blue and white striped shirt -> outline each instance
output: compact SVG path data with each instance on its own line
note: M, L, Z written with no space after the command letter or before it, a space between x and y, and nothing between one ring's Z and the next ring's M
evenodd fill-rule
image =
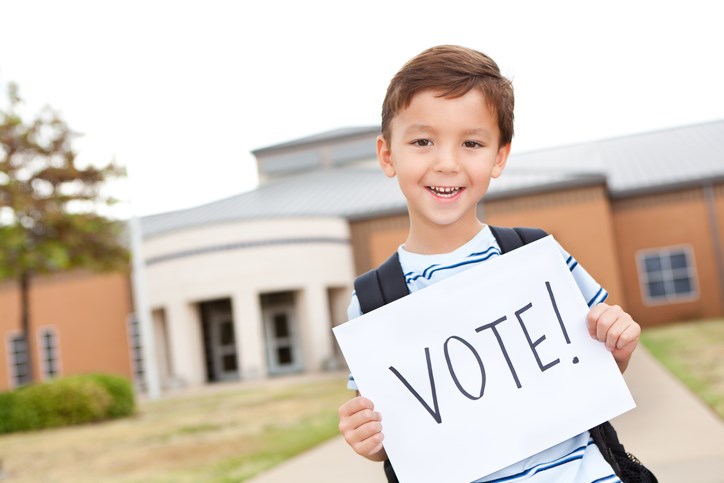
M511 483L525 481L531 483L577 483L581 482L594 483L612 483L620 481L590 438L587 431L570 439L517 463L478 480L475 482L501 482ZM430 255L424 255L408 252L402 246L398 250L400 261L410 293L414 292L501 254L501 250L488 226L485 226L474 238L459 248L450 253ZM585 270L573 257L560 246L560 251L589 307L604 301L608 294ZM357 297L353 294L348 311L349 319L361 316L361 311ZM357 389L354 379L350 374L348 387L353 390Z

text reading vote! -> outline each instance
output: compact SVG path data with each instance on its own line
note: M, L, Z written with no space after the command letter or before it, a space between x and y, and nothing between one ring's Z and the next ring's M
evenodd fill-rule
M451 335L444 342L441 347L447 367L447 371L455 384L461 395L472 400L482 399L485 394L487 376L483 358L474 345L475 339L475 334L463 334L466 336L456 335ZM527 326L535 322L528 312L533 308L533 303L527 303L508 315L504 315L497 319L483 324L474 329L477 334L492 334L497 342L497 346L506 362L513 381L519 390L523 386L506 346L506 341L502 336L499 328L504 324L516 324L521 329L517 333L520 337L524 337L541 373L547 371L561 362L559 358L543 361L537 348L546 341L546 335L542 335L533 341ZM413 387L399 370L392 366L388 368L410 392L438 424L442 423L442 414L439 406L435 382L435 370L440 368L433 368L429 347L425 347L424 351L429 381L431 404ZM459 349L469 351L479 370L479 383L472 387L464 387L457 375L455 365L451 357L451 352L456 344ZM545 282L549 302L546 309L551 310L557 320L564 338L567 344L571 342L557 305L555 296L550 283ZM571 361L576 365L579 361L578 356Z

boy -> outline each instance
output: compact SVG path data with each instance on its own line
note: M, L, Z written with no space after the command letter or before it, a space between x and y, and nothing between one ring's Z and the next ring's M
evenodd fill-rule
M409 290L413 292L500 254L500 249L489 228L477 218L477 206L486 193L491 179L501 176L509 156L513 134L513 92L511 83L501 75L496 62L480 52L457 46L439 46L424 51L404 65L391 81L383 104L381 134L376 141L379 165L388 177L397 177L400 188L407 201L410 224L408 238L397 251ZM584 482L620 481L586 432L477 481ZM590 335L604 343L623 373L639 340L640 326L619 307L603 304L607 294L561 247L561 252L589 306L587 324ZM341 406L339 428L346 441L359 454L373 461L385 461L382 416L374 410L373 402L359 395ZM354 294L348 311L350 319L361 315L359 302ZM357 389L354 380L350 377L350 389Z

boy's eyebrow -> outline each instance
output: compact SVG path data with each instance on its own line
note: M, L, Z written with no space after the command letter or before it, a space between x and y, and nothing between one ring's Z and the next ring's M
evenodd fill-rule
M483 128L474 128L463 131L463 134L468 135L478 135L489 136L492 134L490 130Z
M405 129L406 134L407 133L414 132L434 132L435 130L432 126L424 124L414 124Z
M405 129L405 133L420 132L436 132L435 128L429 125L423 124L414 124ZM471 128L463 131L462 134L467 135L480 135L489 136L492 134L489 129L481 128Z

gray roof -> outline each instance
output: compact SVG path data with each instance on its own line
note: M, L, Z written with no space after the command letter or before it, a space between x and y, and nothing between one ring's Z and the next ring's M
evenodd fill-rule
M377 135L380 131L380 125L375 126L349 127L336 129L313 135L285 142L264 147L253 150L252 154L257 155L275 151L288 149L294 147L298 147L316 144L322 144L329 141L368 135L372 134Z
M488 199L564 187L607 183L612 196L625 196L710 180L724 179L724 120L714 122L558 148L512 154L504 175L492 183ZM142 221L144 237L149 238L173 231L211 224L259 218L314 216L336 216L352 220L403 212L406 203L398 189L396 180L387 178L373 162L364 165L319 169L272 180L251 191L194 208L144 217Z
M614 197L632 196L679 187L724 179L724 120L711 122L563 147L512 155L508 165L526 169L558 170L569 173L597 172L606 174L609 193Z
M404 199L396 188L396 183L387 179L378 169L356 168L338 168L312 171L270 181L251 191L204 205L184 210L143 217L143 237L148 238L170 231L202 225L240 220L259 218L316 216L352 216L363 211L388 212L404 207Z
M144 237L149 238L172 231L204 225L250 219L313 216L325 216L340 217L352 220L404 212L406 208L405 200L397 186L397 181L386 177L377 166L371 163L367 166L345 167L312 171L271 181L251 191L197 207L163 214L147 216L142 219ZM491 186L491 198L510 192L520 193L543 187L550 188L573 184L604 183L604 178L600 176L572 176L562 173L525 172L517 173L513 170L507 177L502 177Z

